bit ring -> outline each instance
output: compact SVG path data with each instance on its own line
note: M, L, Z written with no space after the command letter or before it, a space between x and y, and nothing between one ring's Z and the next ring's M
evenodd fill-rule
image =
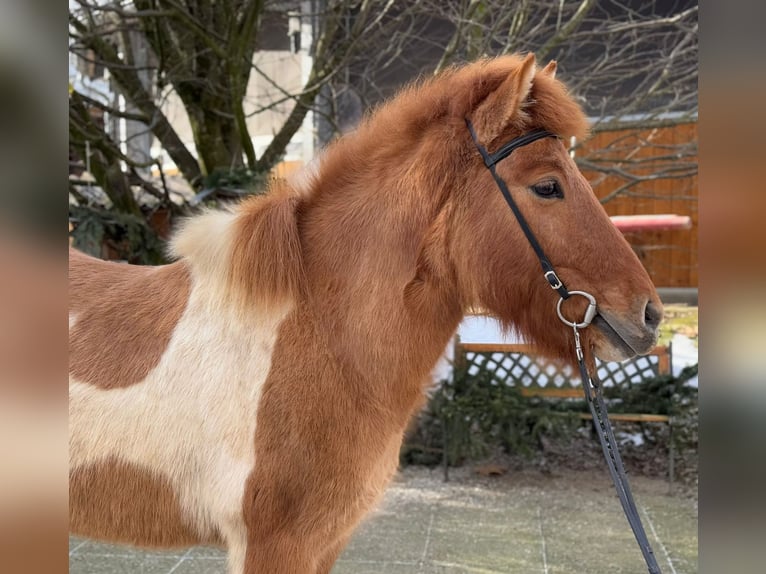
M595 297L588 293L583 291L570 291L569 295L579 295L585 297L590 302L585 312L585 316L581 322L573 322L564 317L561 308L564 298L560 298L557 305L557 313L561 321L568 326L575 328L583 328L588 326L592 321L596 314L597 310L596 300Z

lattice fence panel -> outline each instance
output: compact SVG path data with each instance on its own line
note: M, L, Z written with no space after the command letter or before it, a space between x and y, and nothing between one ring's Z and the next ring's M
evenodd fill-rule
M553 388L579 388L582 383L579 376L570 366L566 366L538 357L534 357L521 352L489 352L467 351L464 353L465 365L469 375L475 375L482 370L490 372L498 381L513 385L520 384L526 387ZM659 356L649 355L635 358L622 363L597 361L598 376L605 386L628 386L659 375Z

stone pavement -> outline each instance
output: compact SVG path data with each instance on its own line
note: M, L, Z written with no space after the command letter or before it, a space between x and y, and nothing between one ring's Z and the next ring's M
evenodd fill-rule
M606 472L562 471L557 477L529 471L488 478L472 475L470 469L453 470L454 479L445 484L438 469L406 468L388 490L380 508L371 514L358 530L333 570L333 574L535 574L645 574L646 569ZM697 505L693 497L669 494L666 481L634 477L630 484L663 574L697 574ZM70 574L225 574L225 558L220 550L205 548L165 552L146 552L74 538L70 538Z

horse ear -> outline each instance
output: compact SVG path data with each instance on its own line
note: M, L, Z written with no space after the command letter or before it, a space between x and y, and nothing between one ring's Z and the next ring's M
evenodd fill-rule
M516 115L529 94L536 71L536 61L533 53L529 53L520 64L479 106L473 115L472 122L476 128L481 141L486 145L500 133L511 121Z
M541 73L548 76L554 80L557 68L557 63L555 60L551 60L542 70Z

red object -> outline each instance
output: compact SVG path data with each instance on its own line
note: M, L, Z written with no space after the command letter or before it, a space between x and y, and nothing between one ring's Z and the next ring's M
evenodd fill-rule
M611 216L610 218L617 228L624 233L633 232L683 229L690 229L692 225L690 217L672 214L655 214L653 215L641 215Z

